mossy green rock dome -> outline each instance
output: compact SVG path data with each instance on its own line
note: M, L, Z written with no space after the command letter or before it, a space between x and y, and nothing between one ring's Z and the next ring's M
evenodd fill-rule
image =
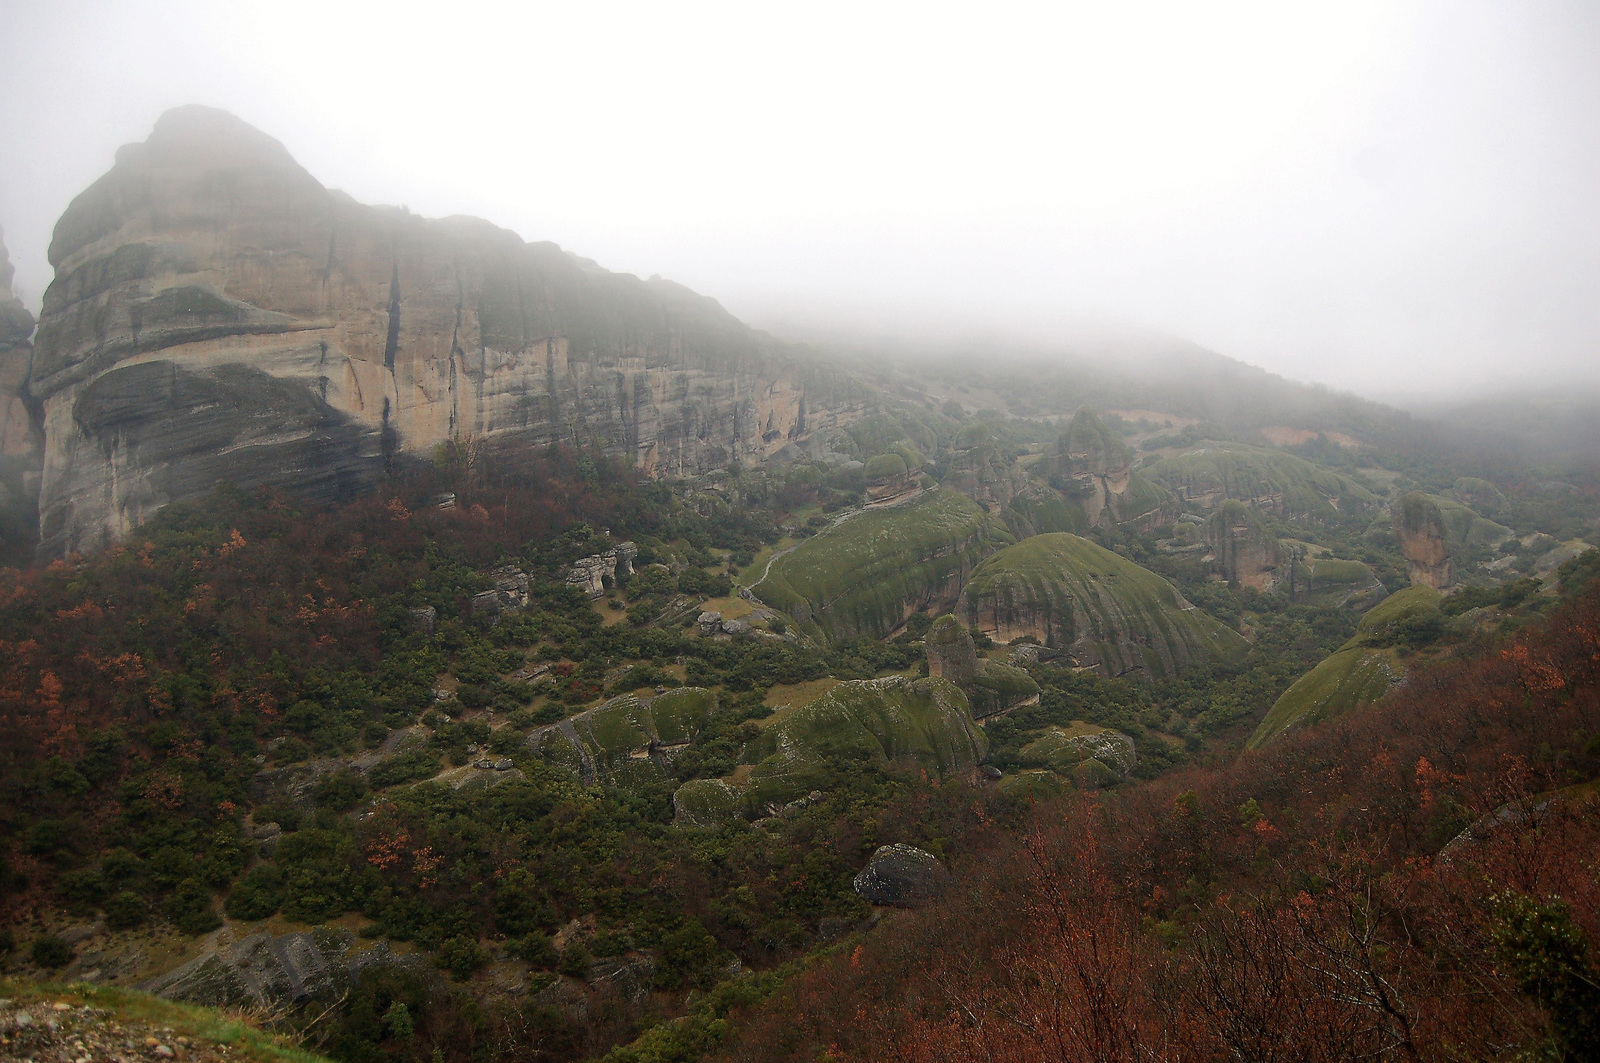
M963 594L959 614L970 624L1004 643L1030 634L1048 647L1066 650L1080 667L1097 667L1112 676L1137 671L1156 677L1173 676L1197 660L1237 659L1248 647L1241 636L1186 601L1166 579L1084 538L1064 532L1035 536L994 554L977 567Z

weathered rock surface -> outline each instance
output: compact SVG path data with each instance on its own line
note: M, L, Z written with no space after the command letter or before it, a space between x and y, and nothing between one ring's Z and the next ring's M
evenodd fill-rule
M416 960L397 956L384 941L361 950L354 950L352 934L320 927L316 931L282 934L257 933L233 944L223 932L215 946L192 961L144 983L140 988L159 996L209 1006L246 1007L276 1007L314 999L336 999L364 969L377 965L414 965Z
M35 323L31 314L12 292L13 266L0 233L0 457L31 460L37 456L40 439L26 402L25 385L30 372L33 350L31 341Z
M972 717L978 719L997 714L1038 699L1038 684L1022 668L977 658L975 643L969 631L952 615L946 614L935 622L924 640L930 676L945 678L956 684L967 696Z
M1173 676L1198 659L1235 659L1247 650L1243 638L1189 603L1164 578L1082 537L1060 532L1035 536L994 553L975 569L961 597L957 616L1001 643L1031 636L1047 648L1064 651L1077 667L1097 667L1110 676L1139 672L1154 676Z
M566 580L568 584L584 592L592 599L603 597L607 592L606 581L611 581L613 585L619 572L624 576L633 575L632 561L638 556L636 544L625 541L612 550L582 558L575 562L570 570Z
M944 486L961 492L985 507L992 514L1000 514L1027 479L1026 474L1018 471L1002 452L991 429L984 422L973 420L963 427L953 442L954 452L949 460Z
M1392 511L1394 533L1407 563L1409 576L1412 582L1438 590L1448 588L1454 580L1446 524L1437 504L1421 493L1413 492L1404 496L1394 504Z
M36 535L38 494L43 443L37 406L30 401L25 388L32 364L34 319L11 290L13 270L3 241L0 237L0 564L17 564L27 561Z
M949 886L951 881L949 873L937 858L924 850L903 843L881 846L863 870L856 876L853 883L856 893L875 905L903 907L919 907L937 899Z
M944 678L965 689L970 686L977 673L978 667L975 644L970 633L954 616L947 614L938 618L925 636L924 642L930 676Z
M423 219L401 209L368 207L323 187L276 141L224 112L189 106L164 114L147 141L120 149L113 169L76 198L58 223L49 254L57 274L45 297L27 393L43 410L42 555L90 549L115 539L169 501L201 494L220 481L281 484L313 497L336 497L363 489L392 457L464 436L537 445L566 440L595 441L648 474L685 474L778 455L853 416L863 396L859 386L742 325L714 302L669 282L612 273L547 243L531 243L475 218Z
M1264 525L1254 511L1239 501L1229 500L1220 504L1205 523L1205 537L1212 561L1219 573L1230 582L1264 591L1270 590L1278 583L1280 567L1286 555L1283 547Z
M1080 505L1090 526L1110 526L1120 522L1150 523L1171 518L1175 495L1132 470L1133 451L1090 408L1079 409L1059 441L1057 453L1045 467L1051 483Z

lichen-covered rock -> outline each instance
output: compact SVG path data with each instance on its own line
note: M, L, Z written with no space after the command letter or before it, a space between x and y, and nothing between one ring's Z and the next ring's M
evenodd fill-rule
M937 619L924 637L924 642L930 676L945 678L964 689L971 685L977 673L978 665L975 643L968 629L952 615L946 614Z
M470 218L422 219L402 209L367 207L324 187L271 138L221 111L188 106L165 114L145 142L121 148L112 169L76 198L58 223L49 254L57 274L44 299L28 393L43 409L42 554L92 549L124 533L166 502L208 492L218 481L279 485L319 499L362 490L400 453L428 454L437 444L467 438L535 444L593 438L646 474L691 474L798 449L857 414L866 396L861 386L740 323L714 302L669 282L611 273L548 243L526 243L510 232Z
M1446 525L1439 507L1432 499L1418 492L1410 492L1397 501L1392 510L1393 530L1408 567L1408 575L1413 583L1439 590L1447 588L1453 583L1453 569Z
M170 999L217 1007L278 1008L311 1000L334 1000L347 991L361 971L374 966L416 966L416 958L398 956L382 941L362 949L354 949L355 939L348 932L320 927L314 931L282 934L257 933L234 943L223 930L216 944L196 959L140 985L145 991Z
M1154 676L1173 676L1197 659L1236 659L1248 648L1243 638L1189 603L1164 578L1086 539L1064 532L1035 536L993 554L975 570L962 595L958 613L970 625L1003 643L1029 636L1048 648L1064 651L1080 667L1096 667L1113 676L1137 671Z
M1264 591L1270 590L1279 582L1279 570L1285 559L1286 551L1251 508L1236 500L1229 500L1220 504L1208 519L1205 526L1205 539L1217 571L1230 582Z
M935 901L950 886L950 874L936 856L902 842L880 847L863 870L856 876L853 883L856 893L875 905L913 908Z
M1022 749L1021 756L1025 763L1046 767L1063 775L1072 775L1088 761L1095 761L1111 772L1112 782L1125 778L1137 764L1135 744L1130 736L1108 729L1079 723L1070 728L1052 727ZM1089 769L1090 774L1083 777L1099 780L1093 785L1105 785L1099 769Z

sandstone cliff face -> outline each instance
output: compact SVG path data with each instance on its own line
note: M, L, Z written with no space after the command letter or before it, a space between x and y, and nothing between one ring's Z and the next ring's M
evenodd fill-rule
M1026 481L1026 475L1018 471L1002 452L991 429L981 421L973 421L962 428L955 440L944 485L965 494L982 505L992 514L999 515Z
M32 364L34 318L11 291L13 271L4 242L0 238L0 565L24 564L29 559L36 536L42 438L36 409L27 397L26 384Z
M30 370L33 350L31 342L35 322L32 316L12 291L13 268L0 233L0 457L29 461L36 457L40 441L28 409L24 389Z
M1238 501L1230 500L1221 504L1205 524L1205 535L1213 563L1224 578L1231 582L1263 591L1271 590L1278 582L1278 571L1286 552L1251 509Z
M1175 495L1132 469L1133 453L1126 443L1106 426L1093 410L1085 408L1077 410L1055 453L1036 468L1051 484L1081 508L1088 526L1110 527L1123 521L1147 528L1176 517Z
M43 409L45 443L41 554L93 548L121 535L168 501L202 493L219 481L289 484L313 496L337 496L362 489L400 452L422 453L454 435L594 443L633 462L647 475L690 474L738 461L769 459L847 421L863 398L854 382L819 370L680 285L614 274L547 243L531 243L475 218L422 219L400 209L368 207L323 187L274 140L224 112L184 107L162 117L148 141L119 150L114 168L76 199L58 224L49 255L57 275L45 298L29 392Z
M1412 583L1440 590L1447 588L1453 583L1453 570L1448 542L1448 533L1443 516L1437 504L1421 493L1413 492L1404 496L1395 503L1392 510L1394 532L1408 566L1408 574Z

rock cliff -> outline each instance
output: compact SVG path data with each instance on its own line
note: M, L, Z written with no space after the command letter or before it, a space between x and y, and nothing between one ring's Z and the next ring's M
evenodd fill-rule
M1054 452L1035 468L1048 482L1081 507L1088 526L1110 526L1127 521L1145 527L1176 517L1176 498L1169 491L1132 469L1133 452L1124 441L1109 428L1091 408L1078 409Z
M1205 526L1205 539L1217 571L1230 582L1264 591L1271 590L1278 581L1279 568L1285 558L1285 549L1249 507L1234 499L1222 503L1208 519Z
M49 255L56 274L45 298L27 395L42 409L44 444L40 553L49 555L97 547L117 537L169 501L205 492L220 480L289 485L310 496L335 497L363 489L401 452L422 453L455 436L594 443L652 475L695 473L731 462L769 459L847 421L862 400L861 388L743 325L712 301L670 282L612 273L548 243L531 243L477 218L422 219L403 209L366 206L324 187L271 138L225 112L188 106L163 115L147 141L121 148L111 170L75 199L56 227Z
M0 564L25 562L25 552L31 548L37 520L37 498L42 440L36 409L29 403L25 390L33 355L34 318L11 290L13 270L3 239L0 235L0 545ZM23 549L23 556L8 556L16 547Z
M1408 565L1408 573L1412 583L1429 587L1436 590L1448 588L1453 583L1453 570L1448 542L1448 531L1439 507L1431 498L1413 491L1394 503L1392 516L1394 533Z

